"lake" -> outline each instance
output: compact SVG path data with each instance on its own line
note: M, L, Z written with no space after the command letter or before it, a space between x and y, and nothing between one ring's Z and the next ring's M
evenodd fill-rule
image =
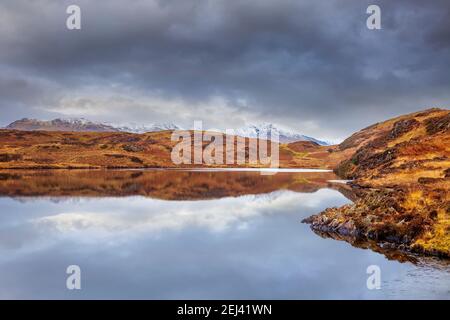
M113 171L54 170L50 171L0 171L0 298L5 299L257 299L368 299L391 298L395 299L436 298L450 299L450 269L447 262L431 258L421 258L383 249L373 244L339 241L315 233L301 220L328 207L345 205L354 199L351 190L331 172L280 172L274 175L262 175L258 172L236 171L121 170ZM77 264L81 269L81 290L67 290L66 285L66 267ZM367 268L372 265L380 266L381 289L367 289Z

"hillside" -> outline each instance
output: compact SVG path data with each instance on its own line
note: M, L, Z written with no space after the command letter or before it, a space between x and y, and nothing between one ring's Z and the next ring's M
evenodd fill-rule
M342 178L353 179L352 185L360 197L355 203L339 208L332 208L305 220L317 232L338 233L346 236L363 237L401 247L402 249L450 257L450 110L431 109L403 116L370 126L353 135L338 146L333 154L346 154L345 159L334 169Z
M109 168L146 168L175 167L190 167L194 165L175 165L171 159L171 150L178 143L171 141L171 131L150 132L143 134L137 134L121 132L75 132L53 131L34 131L0 130L0 169L40 169ZM325 149L312 142L303 142L303 145L310 147L300 152L296 151L296 144L280 145L280 167L329 168L323 155ZM247 167L258 167L258 165L248 163L248 156L250 145L250 140L256 140L248 138L246 144L247 163L240 166ZM209 142L203 142L204 150ZM228 165L216 165L224 168ZM236 138L234 146L236 151Z

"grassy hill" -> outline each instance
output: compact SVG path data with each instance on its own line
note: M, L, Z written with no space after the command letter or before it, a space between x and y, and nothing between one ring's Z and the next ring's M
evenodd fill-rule
M188 164L175 165L171 159L171 150L178 143L171 140L171 131L152 132L143 134L137 134L121 132L74 132L52 131L34 131L0 130L0 169L48 169L101 168L125 168L194 167ZM302 150L298 151L298 143L280 145L280 157L281 167L329 168L323 155L326 149L313 142L302 142ZM262 165L249 163L248 158L250 147L250 142L256 139L246 138L246 146L245 150L247 162L243 167L257 167ZM212 165L223 167L237 165ZM209 143L203 142L203 150ZM235 141L233 150L237 150ZM225 163L225 154L222 162ZM270 141L267 146L270 148Z
M346 154L345 159L334 169L342 178L353 179L352 184L360 197L355 203L338 208L330 208L321 213L305 220L317 232L337 233L347 236L362 237L395 245L406 250L450 257L450 110L430 109L403 116L370 126L353 135L337 147L336 153Z

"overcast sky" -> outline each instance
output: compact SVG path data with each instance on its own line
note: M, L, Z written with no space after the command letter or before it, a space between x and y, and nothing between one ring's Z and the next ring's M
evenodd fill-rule
M0 0L0 126L22 117L46 119L61 117L82 117L93 120L138 123L173 122L185 127L192 126L193 120L203 120L206 128L234 128L250 123L268 122L322 139L338 140L363 127L393 116L434 106L450 108L450 0L395 0L377 1L351 0L119 0L98 1L76 0ZM71 4L80 5L82 12L82 30L66 29L66 7ZM382 30L368 30L366 26L368 4L380 5L382 13Z

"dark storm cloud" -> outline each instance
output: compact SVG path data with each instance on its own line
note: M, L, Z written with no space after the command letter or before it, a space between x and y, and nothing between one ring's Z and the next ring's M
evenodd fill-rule
M247 1L146 0L136 1L11 1L0 3L0 70L13 70L14 78L0 78L0 90L9 92L0 104L8 116L1 121L28 115L26 106L50 112L67 114L77 108L77 101L91 99L91 116L115 121L128 113L132 121L148 121L161 118L168 119L158 111L157 102L177 100L169 106L174 123L204 116L211 124L231 127L240 121L272 121L319 137L340 138L364 126L391 116L432 106L448 107L450 99L450 3L446 1L322 1L257 0ZM74 2L82 8L82 31L68 31L65 27L65 8ZM366 9L369 4L378 4L382 11L382 30L372 31L366 28ZM127 102L134 110L127 113L115 100L118 93L132 100ZM218 96L223 102L217 106L226 114L211 113ZM102 103L110 105L106 116ZM96 89L101 92L101 99L96 100ZM99 116L92 112L92 108L98 108ZM9 106L23 106L17 110ZM157 101L148 98L157 95Z

